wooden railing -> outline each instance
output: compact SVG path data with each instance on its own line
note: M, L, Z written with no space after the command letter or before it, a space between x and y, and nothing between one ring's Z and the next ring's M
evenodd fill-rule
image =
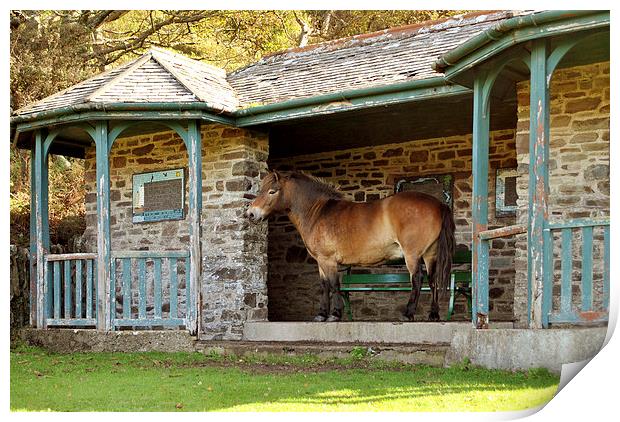
M94 253L74 253L72 254L49 254L44 256L44 279L46 283L44 295L46 326L96 326L97 286L95 263L98 255Z
M523 233L527 233L527 227L524 225L512 225L495 229L480 231L474 234L473 254L472 265L472 322L476 328L488 328L489 324L489 251L492 240L497 238L508 237Z
M610 222L609 217L603 218L578 219L557 223L548 223L544 229L544 264L545 268L543 282L543 326L548 327L550 323L578 323L607 321L609 309L610 265ZM574 256L581 257L581 277L578 284L581 294L580 303L575 303L573 292L574 287L573 276L573 269L578 268L573 260ZM555 278L559 278L560 284L560 290L559 309L553 305L553 287ZM581 240L581 252L573 254L573 238L580 233ZM554 257L554 233L559 233L560 246L558 255ZM594 273L601 279L601 285L597 292L594 285ZM595 230L602 232L602 242L595 244ZM560 270L559 277L555 277L555 268ZM595 262L600 263L599 268L595 268ZM598 253L595 257L594 253L595 249ZM559 260L559 266L555 265Z
M112 251L111 279L110 288L112 300L111 318L113 327L132 326L186 326L191 302L187 300L190 286L189 267L190 260L188 251ZM184 290L179 288L179 278L184 276L185 284ZM180 311L179 304L184 297L186 299L184 312ZM168 307L164 310L164 295L168 300ZM163 277L163 272L167 273L167 277ZM152 293L148 293L150 286Z

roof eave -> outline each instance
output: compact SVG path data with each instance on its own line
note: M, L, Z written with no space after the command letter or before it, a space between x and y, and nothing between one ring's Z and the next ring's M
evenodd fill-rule
M454 82L463 83L463 75L482 62L514 45L534 39L548 37L610 25L609 11L576 10L572 11L559 11L555 10L514 17L500 22L478 34L459 46L441 55L431 66L435 71L444 73L446 79Z
M327 115L364 109L452 96L468 94L471 89L447 82L443 76L429 78L354 90L347 90L323 95L291 100L243 109L233 113L238 127L246 127L307 118L323 115Z
M203 119L224 124L234 124L234 120L231 115L231 111L216 105L200 102L154 103L95 103L91 102L22 115L15 115L10 118L10 127L16 127L18 132L32 130L66 122L78 122L93 119L104 119L108 117L114 119L139 119L148 115L149 119L172 119L177 118L182 119L187 118L187 112L198 112Z

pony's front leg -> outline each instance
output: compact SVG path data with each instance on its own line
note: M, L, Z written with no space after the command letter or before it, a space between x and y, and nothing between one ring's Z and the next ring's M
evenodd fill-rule
M323 293L321 297L320 312L314 321L324 321L331 322L340 321L343 313L344 302L340 293L338 272L337 269L337 263L331 259L318 258L319 271L323 288ZM318 318L324 317L324 320Z
M323 274L321 274L321 288L322 288L318 315L312 320L315 322L325 322L329 313L330 301L330 285L329 281L324 278Z
M342 296L340 292L340 286L339 279L337 271L335 274L330 275L329 282L331 293L331 315L327 318L327 322L336 322L341 320L344 306L344 302Z

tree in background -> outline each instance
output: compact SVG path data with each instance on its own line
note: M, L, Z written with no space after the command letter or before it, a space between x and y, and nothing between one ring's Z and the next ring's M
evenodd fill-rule
M166 48L230 71L252 63L267 54L286 49L384 29L459 14L465 11L431 11L417 10L395 11L298 11L158 10L80 10L58 11L35 10L21 11L10 11L10 102L12 111L73 85L106 69L135 58L153 46ZM50 229L53 242L66 240L67 232L78 234L83 230L84 201L82 160L51 156L50 161ZM11 148L11 243L28 244L29 204L29 153ZM62 221L71 221L64 229Z

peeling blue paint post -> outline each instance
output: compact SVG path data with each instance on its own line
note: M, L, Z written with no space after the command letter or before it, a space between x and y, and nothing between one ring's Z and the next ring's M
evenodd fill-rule
M187 302L187 328L191 334L196 334L198 330L198 320L197 316L198 298L198 291L200 278L201 262L201 244L200 240L201 234L202 194L202 172L201 141L199 121L193 120L188 122L188 134L186 143L188 152L189 174L189 210L190 232L190 249L189 284L187 287L189 291Z
M488 180L490 109L488 100L486 101L490 88L485 87L486 73L477 75L474 84L474 96L472 150L472 168L473 180L472 209L473 228L472 235L472 267L473 289L472 314L473 324L478 328L485 328L488 324L488 310L489 306L488 287L488 268L489 248L488 241L482 240L478 234L488 228Z
M47 215L48 199L48 178L47 161L44 151L44 135L42 131L38 129L35 133L34 173L35 179L34 205L36 234L36 263L37 285L36 299L37 303L37 328L46 328L46 305L47 275L45 269L45 256L49 249L49 228Z
M115 304L112 298L116 297L110 286L111 265L110 256L110 190L108 121L98 121L95 126L96 163L97 191L97 330L111 330L114 311L111 307Z
M548 200L549 188L548 184L549 140L549 91L547 65L547 40L542 39L533 41L531 54L530 101L529 153L528 218L528 293L530 308L528 313L530 317L529 324L530 328L542 328L543 298L544 252L543 230L548 218Z
M36 205L35 201L36 191L35 159L36 161L35 150L34 146L30 151L30 163L31 161L30 171L30 228L29 238L30 242L29 249L30 253L29 260L29 307L30 311L29 316L29 324L34 327L37 327L37 294L38 278L36 272L37 268L36 261L37 249L36 210Z

